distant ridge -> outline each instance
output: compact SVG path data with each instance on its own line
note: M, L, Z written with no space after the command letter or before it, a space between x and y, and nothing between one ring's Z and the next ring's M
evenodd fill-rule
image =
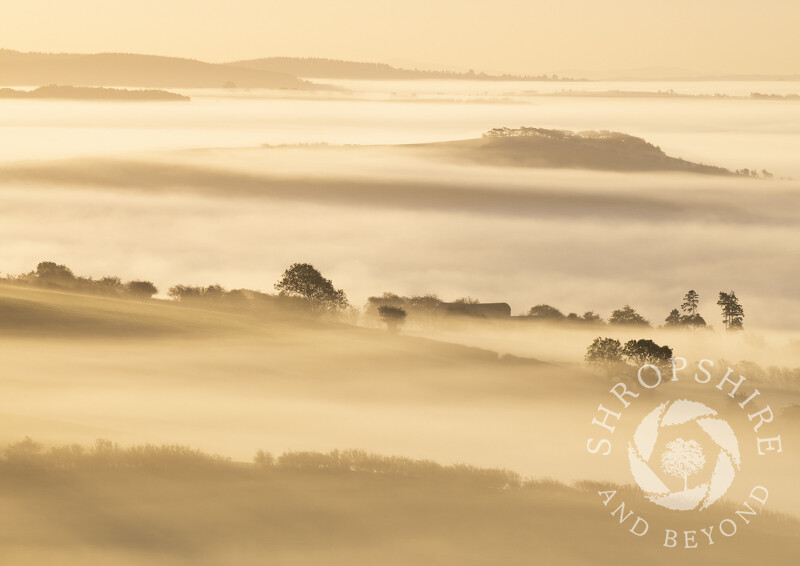
M555 75L524 76L507 74L495 75L470 71L465 73L448 71L413 70L393 67L387 64L368 62L358 62L320 58L270 57L232 62L231 65L266 71L279 72L305 78L336 79L369 79L373 80L426 79L478 80L497 81L515 80L520 81L575 81L584 79L572 79L559 77Z
M484 165L536 168L564 168L638 172L655 171L677 171L716 175L734 175L734 173L724 168L700 164L668 156L659 148L641 138L617 132L601 131L576 132L526 127L516 129L498 128L489 131L480 138L456 141L408 145L400 146L423 152L429 152L434 156L477 163Z
M51 85L41 87L31 91L19 90L7 88L0 88L0 98L13 99L49 99L72 100L149 101L189 101L190 97L162 90L131 90L96 87L81 87Z
M65 84L77 86L107 86L153 88L215 88L228 87L294 89L308 90L323 87L299 79L289 74L223 64L213 64L191 59L122 53L70 54L25 53L8 50L0 50L0 86L36 86L52 84Z

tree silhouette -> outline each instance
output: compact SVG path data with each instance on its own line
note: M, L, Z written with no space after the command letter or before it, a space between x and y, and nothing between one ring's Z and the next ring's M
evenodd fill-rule
M727 330L743 330L743 325L744 311L734 291L729 292L731 293L719 292L719 299L717 303L722 309L723 321Z
M57 264L51 261L45 261L38 264L34 275L38 283L48 286L55 287L70 287L75 284L76 278L72 271L64 265Z
M275 284L275 288L281 296L297 297L306 301L312 312L319 314L330 311L345 309L349 304L343 290L334 288L331 280L325 278L313 265L305 263L294 263L286 270L279 282Z
M620 341L612 338L597 337L587 349L585 357L585 361L588 365L603 369L610 372L623 365L622 348Z
M682 311L687 314L691 316L696 315L699 301L699 294L693 290L689 290L684 297L684 302L681 306Z
M527 316L532 318L550 320L560 320L565 318L565 315L558 309L552 306L544 304L540 304L531 308Z
M137 280L135 281L131 281L125 284L125 288L129 295L136 298L145 299L150 299L154 295L158 293L158 289L153 283L148 281Z
M688 477L702 470L706 462L702 447L694 440L686 441L680 438L668 443L666 449L661 458L662 469L669 474L684 480L684 491L688 490Z
M400 327L405 321L407 314L405 310L401 308L388 305L383 305L378 308L378 312L381 319L387 326L388 332L396 333Z
M679 313L678 309L673 309L665 320L665 326L670 327L678 327L683 325L683 318Z
M620 325L643 326L650 326L650 323L632 308L626 304L623 308L613 311L611 316L608 321L610 325Z
M622 349L622 355L631 363L637 367L647 364L651 364L660 367L665 367L669 365L673 354L672 349L668 346L659 346L654 341L647 339L629 340Z

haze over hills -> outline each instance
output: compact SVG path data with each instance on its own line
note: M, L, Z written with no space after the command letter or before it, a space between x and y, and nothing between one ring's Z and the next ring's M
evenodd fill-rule
M308 89L323 88L285 73L221 64L214 64L190 59L121 53L73 54L63 53L59 54L25 53L8 50L0 50L0 85L17 86L38 86L52 84L65 84L77 86L108 86L182 88L219 88L225 86L233 86L249 88Z
M270 57L248 60L243 60L230 63L232 65L273 72L280 72L306 78L382 80L425 79L495 80L538 81L574 81L583 79L573 79L544 74L539 76L506 74L496 75L471 71L467 72L439 71L397 68L384 63L358 62L320 58Z

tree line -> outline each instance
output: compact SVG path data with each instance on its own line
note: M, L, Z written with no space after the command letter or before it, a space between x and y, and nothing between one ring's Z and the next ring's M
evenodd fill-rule
M200 286L180 284L170 287L166 294L174 301L184 303L202 301L236 305L251 303L281 301L286 304L303 308L315 315L337 313L351 307L344 290L336 288L331 280L324 277L319 270L309 263L292 263L274 285L277 295L246 289L227 290L219 284ZM97 279L76 275L67 267L51 261L38 263L34 271L14 276L9 274L3 279L6 283L37 286L82 293L141 299L150 299L159 292L151 281L135 280L124 282L117 276L108 276ZM473 305L481 302L471 297L463 297L447 304L435 294L408 297L386 292L379 296L368 297L365 316L380 318L389 330L397 331L409 315L420 318L442 312L441 306L448 305L447 313L459 313L458 305ZM607 321L594 311L586 311L582 315L572 312L565 315L559 308L540 303L518 318L549 322L563 322L599 326L632 326L651 327L651 323L629 305L613 310ZM673 309L665 319L664 327L697 329L708 327L698 310L700 296L695 290L689 290L684 296L680 308ZM720 291L717 303L721 309L723 323L728 330L739 330L743 329L744 311L734 291ZM468 315L470 311L465 307L462 314Z

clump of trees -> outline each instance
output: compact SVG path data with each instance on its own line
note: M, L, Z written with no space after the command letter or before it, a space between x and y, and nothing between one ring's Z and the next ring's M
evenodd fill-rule
M572 312L566 315L557 308L547 304L540 304L532 307L524 317L533 320L551 322L565 322L581 324L600 325L605 324L599 315L592 311L587 311L582 315Z
M734 171L738 176L754 177L759 177L759 171L756 169L749 169L745 168ZM767 179L771 179L775 176L773 174L765 169L762 169L760 173L761 177Z
M677 309L673 309L665 320L665 327L677 327L702 328L707 326L706 322L702 316L698 313L699 295L695 290L689 290L684 296L684 300L680 307L682 312Z
M723 322L727 330L734 331L738 331L743 329L743 325L744 311L742 306L736 296L734 291L726 292L720 291L717 303L722 309Z
M75 275L71 269L64 265L49 261L39 263L34 271L14 276L10 275L5 277L4 282L17 285L35 286L45 288L80 293L140 299L150 299L159 292L154 284L148 281L138 280L123 282L118 276L108 276L97 279L89 277Z
M603 337L598 337L587 348L585 359L586 364L596 369L602 370L609 374L618 373L624 373L631 369L636 369L646 364L650 364L660 368L665 368L670 365L673 352L669 346L661 346L649 339L630 340L623 345L618 339Z
M390 292L385 292L380 296L372 296L368 298L364 311L365 316L370 320L382 319L380 312L381 307L392 307L406 312L407 317L413 316L416 321L425 320L429 320L440 313L440 309L445 302L440 299L437 295L432 294L417 296L406 297ZM465 301L475 301L475 299L464 297L459 304L473 304Z
M609 325L626 326L637 326L650 327L650 323L642 316L631 307L626 305L620 309L614 310L608 321Z

